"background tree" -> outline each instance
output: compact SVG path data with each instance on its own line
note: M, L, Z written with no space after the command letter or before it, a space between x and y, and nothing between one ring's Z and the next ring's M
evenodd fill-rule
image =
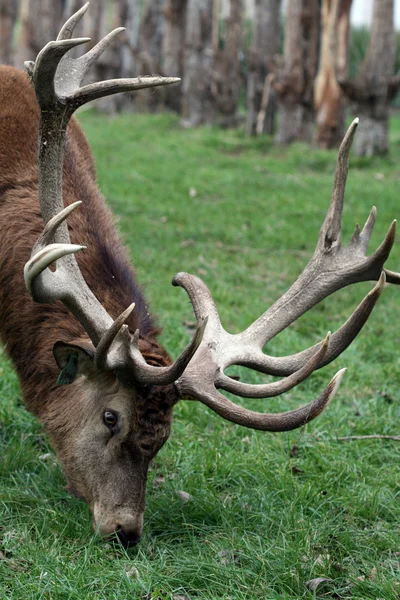
M39 52L48 41L56 38L62 22L63 10L63 0L21 0L19 17L20 21L20 33L16 61L17 66L22 68L25 60L34 60Z
M162 71L165 76L170 76L183 77L184 53L184 46L186 26L187 0L166 0L163 8L164 22L164 31L162 43L162 59L163 57ZM179 113L181 109L182 99L182 85L166 86L164 90L164 103L170 108Z
M140 22L137 63L137 73L141 75L148 75L157 74L161 73L162 52L163 20L163 6L164 0L145 0ZM163 91L157 88L153 88L148 90L144 90L139 94L135 95L135 103L138 110L146 110L154 112L163 104Z
M196 126L206 122L215 122L216 113L211 91L213 59L212 30L213 0L188 0L187 6L183 69L184 77L182 84L182 125L187 126Z
M318 53L319 23L319 0L288 0L283 57L276 64L274 70L276 77L274 87L277 93L280 115L278 131L276 137L277 143L288 143L296 140L303 141L309 141L312 136L312 128L314 119L313 86L316 73Z
M276 99L270 79L266 81L274 57L278 54L281 30L280 21L280 12L281 0L255 0L253 31L253 38L248 60L247 103L247 115L246 128L249 135L257 134L257 118L260 113L263 95L265 107L265 116L259 128L264 132L270 134L274 133L274 120L276 109ZM268 90L272 91L267 97Z
M346 104L343 92L337 81L337 76L344 79L348 74L349 49L350 15L352 0L323 0L321 16L321 35L319 69L315 80L314 95L316 114L316 124L315 143L322 148L331 148L340 145L345 132L345 110Z
M13 64L13 39L14 29L18 13L18 0L11 1L9 0L0 0L0 64Z
M393 0L375 0L369 43L366 55L357 77L352 81L345 78L337 78L347 97L352 101L354 111L360 118L360 123L354 145L354 152L359 155L385 154L388 149L388 123L390 103L399 88L400 82L400 77L393 77L395 50L395 44L393 14Z
M217 120L221 126L229 127L237 125L237 112L241 82L240 62L239 58L241 43L243 12L243 0L229 0L225 4L221 19L219 9L219 2L214 0L213 45L213 52L214 64L212 72L212 82L211 91L218 115Z

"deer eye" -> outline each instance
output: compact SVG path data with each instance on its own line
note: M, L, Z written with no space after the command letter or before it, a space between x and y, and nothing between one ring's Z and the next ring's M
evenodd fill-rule
M118 415L113 411L108 410L104 412L103 417L103 421L106 426L111 429L113 429L117 423L118 419Z

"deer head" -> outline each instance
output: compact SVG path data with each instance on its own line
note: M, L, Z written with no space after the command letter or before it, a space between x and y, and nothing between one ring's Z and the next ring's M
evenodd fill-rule
M345 370L337 372L320 396L301 408L277 414L257 413L228 400L221 390L246 398L267 398L282 394L302 382L314 371L334 360L355 338L367 320L382 291L386 279L399 284L399 276L382 268L395 240L395 222L391 225L383 242L371 256L366 253L375 218L375 207L361 232L357 226L349 245L341 247L341 221L349 152L358 122L352 122L339 151L331 203L320 233L314 254L303 272L284 295L243 332L234 335L224 330L209 289L197 276L179 272L172 284L186 289L199 325L193 339L175 362L154 342L147 340L127 324L134 310L133 303L114 320L87 286L74 254L86 250L83 245L71 244L66 219L82 204L77 201L65 207L62 192L63 158L66 126L75 109L87 102L114 93L177 82L175 78L148 77L106 81L82 86L87 70L122 29L116 29L85 55L77 59L68 57L69 50L89 40L72 38L76 25L87 9L87 4L65 23L56 41L46 44L34 63L27 64L34 85L40 110L39 159L39 199L45 227L25 267L25 284L36 302L50 304L61 301L81 324L86 334L77 340L58 340L54 347L55 358L61 370L60 382L63 411L54 405L51 417L53 429L64 432L63 438L52 433L72 491L91 504L95 526L105 535L116 531L123 543L136 542L142 531L146 476L149 463L168 437L173 406L179 399L195 399L205 404L223 418L246 427L267 431L291 430L308 423L322 412L336 392ZM376 284L344 324L318 344L291 356L273 358L262 351L266 344L301 315L332 293L348 285L365 280L377 280ZM226 375L225 370L232 365L242 365L265 374L284 377L278 381L257 385L240 382Z

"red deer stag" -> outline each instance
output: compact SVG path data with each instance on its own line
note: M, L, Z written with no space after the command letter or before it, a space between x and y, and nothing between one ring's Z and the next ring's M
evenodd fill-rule
M72 38L75 27L87 9L87 4L65 23L56 41L51 41L27 67L34 89L26 75L10 67L0 67L1 146L0 159L2 233L1 238L0 297L2 338L18 373L26 406L45 424L66 475L69 490L91 505L94 527L103 535L116 534L125 546L138 541L142 532L148 464L169 437L173 406L184 397L201 401L222 417L240 425L266 431L283 431L298 428L318 416L334 395L344 372L340 370L317 399L298 409L276 414L262 414L248 410L224 397L220 389L248 398L266 398L284 393L306 379L315 370L335 359L353 340L367 320L383 288L385 277L383 266L395 239L395 223L391 226L384 241L370 257L365 256L376 215L373 209L362 232L357 227L348 247L341 247L341 219L349 153L357 122L352 124L340 148L331 203L320 233L315 253L302 274L282 297L242 333L232 335L223 328L209 290L198 277L182 272L175 276L172 283L187 290L199 325L193 340L174 363L157 341L158 331L151 316L108 211L97 187L93 160L84 135L71 116L78 107L91 100L114 93L171 83L177 79L152 77L81 84L89 68L122 29L116 29L80 58L72 59L67 51L89 40ZM311 307L340 288L365 280L378 281L345 324L325 341L291 356L273 357L262 352L265 344ZM236 381L223 373L229 365L242 365L283 379L257 386ZM397 274L387 273L387 281L398 282Z

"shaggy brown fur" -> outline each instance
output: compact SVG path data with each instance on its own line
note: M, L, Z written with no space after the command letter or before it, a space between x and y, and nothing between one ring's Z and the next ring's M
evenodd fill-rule
M1 221L0 246L0 326L2 339L18 373L26 405L46 426L54 441L72 490L93 504L97 496L80 480L79 469L74 465L77 451L71 439L76 434L77 424L87 421L90 402L99 389L112 396L116 383L112 375L95 373L92 366L70 386L56 386L59 369L53 356L53 345L60 340L66 342L79 339L83 345L90 342L83 329L62 304L44 305L34 303L24 287L23 269L32 249L43 228L38 199L37 166L37 145L39 114L35 96L26 75L10 67L1 66L0 71L0 209ZM156 342L159 331L150 315L142 292L135 280L135 275L116 231L112 218L96 186L94 162L86 138L74 119L68 129L64 167L64 200L66 205L81 199L84 204L67 219L72 243L86 244L87 249L77 255L78 264L88 285L113 319L134 301L136 306L127 323L132 332L139 328L141 334L140 349L152 364L167 365L171 362L167 352ZM163 390L152 389L149 395L136 394L128 402L125 397L123 410L127 411L130 402L134 414L123 442L126 452L142 454L143 472L147 471L148 460L168 438L173 405L177 398L170 387ZM81 469L93 467L88 463ZM92 378L94 383L87 392Z

